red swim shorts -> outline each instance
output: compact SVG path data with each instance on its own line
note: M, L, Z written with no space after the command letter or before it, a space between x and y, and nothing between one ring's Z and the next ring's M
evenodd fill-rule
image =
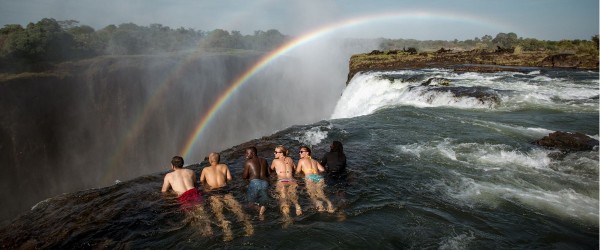
M178 200L181 204L182 208L187 209L191 208L193 206L198 204L202 202L202 197L200 193L197 189L193 188L193 189L188 190L178 197Z

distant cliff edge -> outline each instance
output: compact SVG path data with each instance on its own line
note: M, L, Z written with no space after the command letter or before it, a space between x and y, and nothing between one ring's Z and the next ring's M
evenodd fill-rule
M434 52L423 52L396 50L383 51L375 50L369 53L353 55L350 59L350 68L347 83L351 80L354 75L359 72L370 71L385 71L394 70L438 67L445 68L452 68L456 71L487 72L506 71L522 71L521 67L569 68L578 69L598 70L599 66L599 59L597 55L584 54L552 54L548 52L541 51L535 52L517 52L510 50L502 50L500 47L497 51L491 52L481 50L477 50L454 52L451 50L442 49Z

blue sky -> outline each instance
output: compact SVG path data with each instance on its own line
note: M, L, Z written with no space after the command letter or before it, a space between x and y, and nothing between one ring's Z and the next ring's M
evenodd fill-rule
M278 29L282 34L298 36L325 26L337 23L336 34L347 37L368 38L397 38L427 40L462 40L489 35L495 36L499 32L514 32L520 37L535 38L543 40L584 39L589 40L591 36L599 33L599 0L394 0L371 0L367 1L351 0L209 0L20 0L0 0L0 25L13 24L25 25L47 17L59 20L73 19L98 29L110 24L133 23L146 26L153 23L157 23L174 28L184 27L207 31L219 28L231 31L236 30L246 34L251 34L257 30Z

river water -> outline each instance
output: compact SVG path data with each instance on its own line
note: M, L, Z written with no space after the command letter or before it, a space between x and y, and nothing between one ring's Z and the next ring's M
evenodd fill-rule
M598 72L564 70L524 69L520 72L476 73L458 73L445 69L425 69L356 74L344 91L330 119L307 125L293 126L269 136L247 142L223 151L221 161L228 164L234 177L230 191L239 202L244 202L246 183L241 179L244 147L257 146L262 157L272 160L274 147L280 143L289 148L293 159L297 162L299 145L311 145L314 157L321 158L333 140L342 141L348 161L348 176L324 188L337 209L334 213L319 213L312 207L300 178L299 198L305 213L286 224L277 208L276 199L271 199L265 219L261 221L253 211L247 210L255 233L248 237L234 214L226 210L225 217L232 222L233 240L226 240L208 204L204 205L214 235L202 235L197 219L181 209L174 196L160 194L162 179L167 170L110 186L61 195L41 202L0 230L3 249L23 248L198 249L210 248L331 249L405 249L495 249L518 248L599 249L598 150L562 154L555 150L538 147L530 142L556 131L580 132L598 140L599 127ZM187 166L199 173L206 162Z

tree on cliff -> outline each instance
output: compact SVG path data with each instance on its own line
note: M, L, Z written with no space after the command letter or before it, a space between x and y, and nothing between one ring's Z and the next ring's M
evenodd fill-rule
M5 26L0 33L2 37L3 56L14 59L23 60L30 62L45 61L60 61L69 58L75 43L72 35L64 31L56 20L45 18L36 23L29 23L25 29L15 25Z
M505 48L513 48L517 45L518 39L518 37L516 33L511 32L509 33L498 33L494 39L491 41L498 46Z

